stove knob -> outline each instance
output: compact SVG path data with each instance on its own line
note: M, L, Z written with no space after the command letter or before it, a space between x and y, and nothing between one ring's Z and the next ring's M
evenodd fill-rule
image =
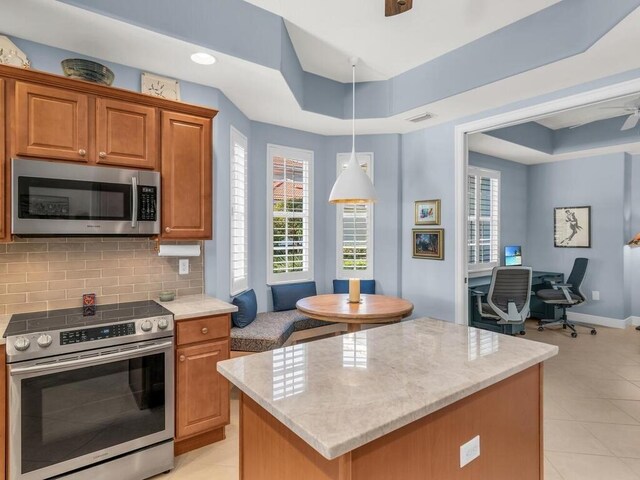
M168 329L169 324L168 320L166 318L162 318L158 320L158 328L162 330L165 330L167 327Z
M50 346L52 342L52 337L48 334L42 334L38 337L37 341L38 345L42 348L46 348Z
M147 332L151 331L153 327L153 325L151 321L149 320L145 320L141 323L141 327L142 331Z
M14 347L19 351L25 351L29 348L30 344L30 342L28 338L24 337L19 337L15 340Z

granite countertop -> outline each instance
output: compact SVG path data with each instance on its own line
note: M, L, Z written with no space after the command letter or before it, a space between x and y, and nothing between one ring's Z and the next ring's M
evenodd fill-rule
M559 347L441 321L423 318L359 332L219 362L218 371L327 459L333 459L556 355Z
M0 345L6 344L6 340L3 336L5 331L12 316L11 314L2 314L4 315L0 315Z
M237 308L236 306L213 297L203 294L191 295L179 297L172 301L168 302L162 302L157 299L154 300L173 313L176 321L206 316L217 315L236 312Z

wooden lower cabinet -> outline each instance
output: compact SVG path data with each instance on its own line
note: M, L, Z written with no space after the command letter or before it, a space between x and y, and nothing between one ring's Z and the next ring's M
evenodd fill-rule
M224 439L224 428L230 422L230 393L228 381L217 372L217 362L229 359L229 315L177 321L176 378L176 402L175 451L177 455L216 441ZM212 340L209 333L212 325L218 325L223 322L227 326L225 330L215 330L221 337ZM196 328L201 334L201 340L193 335Z

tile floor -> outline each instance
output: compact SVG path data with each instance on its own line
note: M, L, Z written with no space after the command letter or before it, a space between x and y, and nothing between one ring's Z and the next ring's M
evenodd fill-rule
M640 333L632 328L625 330L600 328L597 336L590 336L589 330L581 328L579 337L573 340L564 330L537 331L534 323L529 323L526 338L555 344L560 347L560 354L545 364L545 480L640 480ZM176 457L176 467L170 474L158 476L155 480L238 480L238 402L235 394L231 404L232 411L231 424L227 429L227 438L222 442Z

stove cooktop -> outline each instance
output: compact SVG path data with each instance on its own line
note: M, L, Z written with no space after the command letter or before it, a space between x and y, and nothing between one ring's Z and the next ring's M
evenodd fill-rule
M148 299L147 301L131 302L116 304L98 305L94 316L83 316L83 307L39 312L16 314L12 316L3 337L8 337L33 333L78 328L96 325L148 318L165 315L173 316L170 311L154 301Z

